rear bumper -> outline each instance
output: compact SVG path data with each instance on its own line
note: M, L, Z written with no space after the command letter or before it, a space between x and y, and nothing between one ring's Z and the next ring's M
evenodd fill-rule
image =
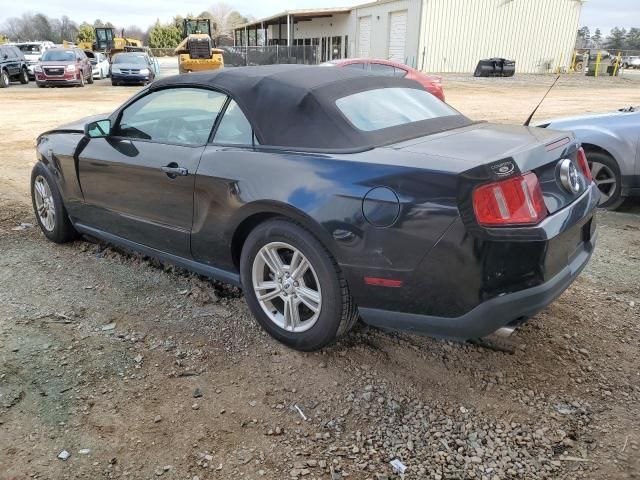
M504 326L515 323L519 323L541 311L563 293L583 270L591 256L595 245L596 235L584 243L584 247L566 267L548 281L538 286L496 297L481 304L461 316L454 318L395 312L377 309L359 308L360 314L365 322L373 326L387 329L407 331L436 337L453 338L463 340L487 336Z
M543 309L563 292L575 279L590 259L596 240L595 216L599 195L597 187L592 183L582 196L569 206L555 213L536 226L519 228L486 229L482 232L470 232L458 219L413 271L401 277L396 272L393 277L403 281L402 288L387 288L376 286L351 288L364 321L375 326L397 330L406 330L438 337L465 339L485 336L506 325L519 323Z

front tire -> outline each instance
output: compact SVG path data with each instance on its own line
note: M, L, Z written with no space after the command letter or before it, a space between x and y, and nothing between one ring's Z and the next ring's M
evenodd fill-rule
M1 70L0 73L0 88L5 88L9 86L10 84L10 77L7 71L5 70Z
M586 151L587 160L592 173L593 178L600 191L601 196L598 207L609 210L615 210L625 201L621 194L621 173L619 167L614 159L609 155L605 153L597 151Z
M84 75L82 71L80 71L79 74L79 78L78 82L79 82L78 86L80 87L84 87L85 86L85 82Z
M70 221L55 179L47 167L40 162L37 162L32 171L31 180L31 189L32 203L37 222L45 236L50 240L56 243L65 243L72 240L78 236Z
M93 76L93 72L91 71L87 79L88 84L93 84L94 82Z
M240 265L241 277L247 303L260 325L273 337L289 347L303 351L319 350L350 330L357 320L357 310L341 271L330 253L310 232L295 222L283 218L262 223L249 234L242 249Z

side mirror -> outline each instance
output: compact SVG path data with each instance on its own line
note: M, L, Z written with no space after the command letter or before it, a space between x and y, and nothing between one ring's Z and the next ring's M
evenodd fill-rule
M105 119L87 123L84 128L85 135L92 138L104 138L110 136L111 122L109 119Z

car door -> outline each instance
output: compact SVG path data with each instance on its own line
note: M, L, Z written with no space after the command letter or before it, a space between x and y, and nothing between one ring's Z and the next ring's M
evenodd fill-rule
M21 65L20 61L21 57L20 51L17 47L13 46L8 46L7 49L8 56L7 61L8 59L8 64L7 68L11 77L14 78L18 76L20 72Z
M165 252L185 257L190 257L190 237L193 215L193 194L195 173L216 119L226 100L226 95L216 91L187 87L176 87L149 92L135 99L114 116L110 134L105 138L91 138L79 155L79 177L86 204L82 220L91 226L125 239Z
M393 66L384 64L376 63L372 62L370 65L370 72L373 74L383 76L395 76L395 70Z
M194 226L191 242L193 258L225 270L234 270L235 266L230 262L228 238L226 236L229 232L229 222L235 213L244 203L243 198L251 197L256 192L244 191L246 184L243 179L244 173L256 170L264 159L263 154L254 150L254 146L259 142L254 137L251 125L235 101L231 100L226 108L214 135L213 142L205 148L197 173L194 197ZM264 175L265 185L269 183L269 172L265 170Z

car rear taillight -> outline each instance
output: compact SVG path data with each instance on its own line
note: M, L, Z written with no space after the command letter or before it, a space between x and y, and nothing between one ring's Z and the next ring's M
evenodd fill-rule
M479 224L487 226L529 225L538 223L547 216L547 211L538 179L535 173L531 172L526 174L492 183L479 186L473 193L473 204L476 217Z
M577 152L577 160L579 167L587 181L589 185L592 181L592 175L588 163L584 149L580 147Z

